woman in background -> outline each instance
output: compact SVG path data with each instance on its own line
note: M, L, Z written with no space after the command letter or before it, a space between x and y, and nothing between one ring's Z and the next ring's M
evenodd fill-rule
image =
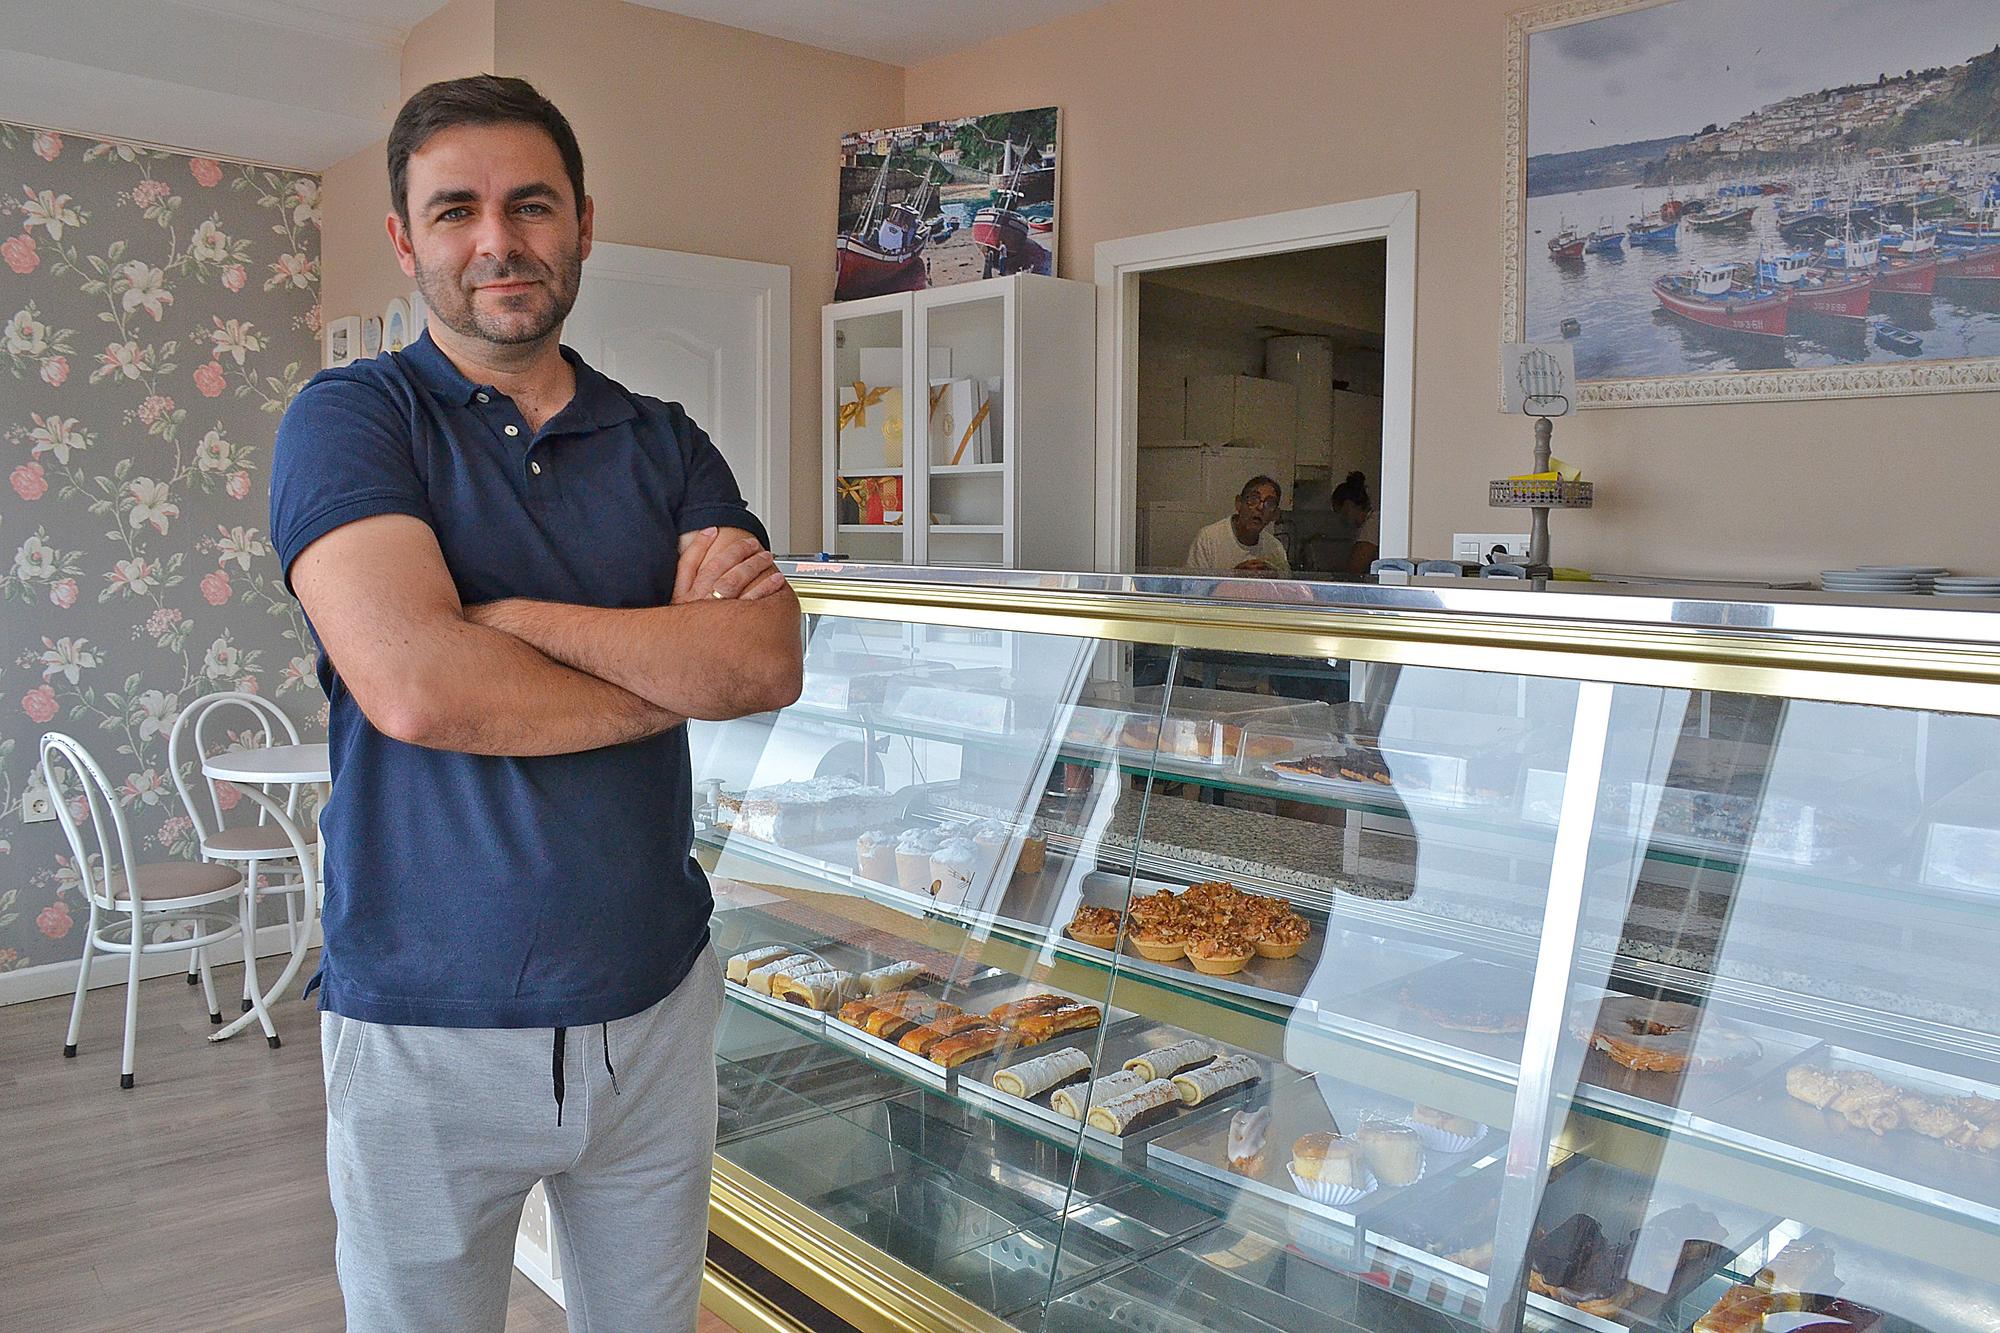
M1330 512L1313 525L1317 530L1302 543L1300 564L1303 569L1337 575L1365 575L1380 552L1377 516L1363 471L1351 471L1330 493Z

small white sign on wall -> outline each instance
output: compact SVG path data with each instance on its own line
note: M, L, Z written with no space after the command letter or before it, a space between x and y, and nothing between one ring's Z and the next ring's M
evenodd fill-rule
M1566 344L1542 344L1510 343L1502 346L1502 378L1506 396L1505 412L1548 417L1566 416L1574 410L1575 386L1575 359L1573 346Z

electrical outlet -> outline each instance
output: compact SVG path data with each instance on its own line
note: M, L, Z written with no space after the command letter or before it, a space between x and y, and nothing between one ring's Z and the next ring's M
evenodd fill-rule
M1488 563L1489 554L1497 547L1504 548L1509 558L1518 561L1527 559L1529 538L1527 534L1505 533L1501 534L1455 533L1452 540L1452 558L1464 562Z
M21 800L21 815L23 823L36 823L53 821L56 817L53 805L45 788L38 786L26 791Z

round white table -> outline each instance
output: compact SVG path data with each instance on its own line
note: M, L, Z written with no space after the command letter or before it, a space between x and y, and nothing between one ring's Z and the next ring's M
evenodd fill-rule
M329 746L326 742L278 745L254 749L222 752L204 759L203 770L208 776L240 783L327 783L331 782Z
M266 1017L269 1005L276 1001L295 978L304 963L318 906L319 886L316 846L309 843L281 803L260 789L262 784L330 783L330 749L324 742L280 745L245 750L221 752L203 759L202 769L207 776L238 784L243 797L258 805L289 838L297 851L304 885L302 918L289 959L276 982L263 995L252 995L252 1009L210 1035L210 1041L223 1041Z

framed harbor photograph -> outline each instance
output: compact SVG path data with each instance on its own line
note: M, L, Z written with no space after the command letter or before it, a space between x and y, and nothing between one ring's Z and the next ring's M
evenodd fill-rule
M843 137L836 253L836 301L910 291L1020 272L1054 274L1058 231L1058 110L1047 107L852 133Z
M1574 349L1581 407L2000 389L2000 6L1989 0L1927 0L1923 23L1908 23L1904 0L1574 0L1520 13L1510 21L1506 74L1508 113L1501 342L1568 342Z

